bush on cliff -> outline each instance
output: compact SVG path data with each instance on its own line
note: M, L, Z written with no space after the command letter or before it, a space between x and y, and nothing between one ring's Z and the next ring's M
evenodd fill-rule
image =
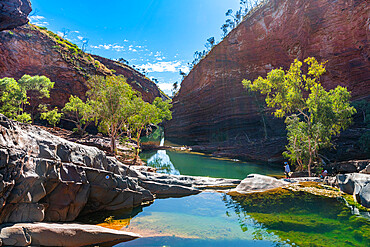
M260 77L252 82L249 80L243 80L243 84L246 89L252 91L258 91L266 96L265 100L268 107L274 109L273 114L279 118L285 118L287 133L288 144L283 155L292 161L298 163L298 169L301 170L307 168L310 176L313 164L319 161L318 154L320 149L331 145L331 139L333 135L339 134L341 130L347 128L351 123L351 117L356 111L354 107L350 106L350 94L345 87L337 86L334 90L327 91L323 88L320 82L320 78L326 71L323 63L318 63L315 58L308 58L304 61L308 66L308 72L305 76L301 71L302 62L295 60L287 71L281 69L275 69L268 73L266 78Z

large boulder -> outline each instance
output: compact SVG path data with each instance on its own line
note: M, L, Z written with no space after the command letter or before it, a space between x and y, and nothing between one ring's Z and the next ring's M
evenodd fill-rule
M104 244L108 244L112 245L118 243L132 240L140 237L141 236L133 233L115 230L93 225L67 224L27 223L20 223L12 225L6 224L0 226L0 231L1 245L8 246L30 246L28 245L37 246L86 246Z
M370 175L368 174L353 173L349 174L341 174L337 175L337 180L339 189L345 193L353 195L355 200L359 203L365 207L366 207L370 208Z
M2 0L0 3L0 31L5 30L12 29L14 28L25 24L28 23L28 14L32 11L31 4L29 0Z
M243 180L241 182L235 189L231 189L229 193L231 195L237 195L251 193L258 192L262 192L273 189L281 187L286 185L290 183L287 181L277 179L272 177L256 174L250 174Z

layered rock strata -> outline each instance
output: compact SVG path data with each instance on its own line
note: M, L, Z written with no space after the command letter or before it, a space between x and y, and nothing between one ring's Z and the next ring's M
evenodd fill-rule
M14 28L25 24L28 23L28 14L32 11L31 4L29 0L2 0L0 3L0 31L5 30L13 29Z
M360 99L368 97L370 92L370 32L369 28L370 6L367 0L300 0L296 1L284 0L269 0L253 11L232 31L202 60L192 70L182 82L180 92L174 97L173 119L166 124L166 136L173 141L194 146L195 150L211 152L215 154L262 160L273 160L280 157L286 143L284 125L282 120L273 119L263 106L263 99L257 95L246 92L241 83L243 79L255 79L259 76L264 76L273 69L281 67L287 69L294 59L302 60L311 56L315 57L320 61L327 61L326 65L327 73L321 78L325 88L332 89L338 85L345 86L352 92L353 99ZM349 157L361 159L361 153L353 146L363 129L349 131L341 150L345 150L342 155L334 155L339 158Z
M213 188L227 188L234 187L241 181L197 177L164 175L132 169L113 158L106 156L104 152L96 148L70 142L55 136L35 126L19 124L0 115L0 223L15 222L61 222L72 221L81 215L103 210L131 209L143 203L153 201L156 197L186 196L200 193L202 189Z

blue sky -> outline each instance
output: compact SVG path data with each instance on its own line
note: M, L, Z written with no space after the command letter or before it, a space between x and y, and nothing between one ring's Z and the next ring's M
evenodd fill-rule
M187 63L192 61L194 52L203 50L207 39L214 36L218 42L221 37L221 26L226 20L225 14L228 9L238 10L239 6L239 0L112 0L108 1L86 0L65 0L61 1L41 0L32 0L33 12L30 18L32 23L43 26L61 35L63 30L68 30L66 37L81 47L83 40L88 39L87 52L113 59L123 58L129 61L129 65L135 65L148 71L147 77L159 79L159 87L171 96L170 89L175 81L181 81L179 70L188 71Z

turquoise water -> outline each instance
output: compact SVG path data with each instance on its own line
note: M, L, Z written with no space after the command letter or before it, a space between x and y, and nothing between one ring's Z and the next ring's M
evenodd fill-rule
M302 192L294 192L283 189L266 193L255 193L239 197L233 197L223 193L207 192L192 196L180 198L156 199L152 205L144 207L138 207L129 212L124 211L107 213L94 214L94 219L90 218L83 223L99 224L103 226L138 233L144 237L133 241L116 245L117 246L185 246L189 247L198 246L370 246L370 221L365 218L352 214L351 210L339 199L322 197ZM249 173L255 173L271 175L282 175L282 170L279 166L215 159L209 156L199 154L167 151L163 151L141 153L141 157L160 172L176 174L244 179Z
M207 155L185 152L180 152L160 150L159 151L145 152L141 153L140 156L149 166L157 168L157 172L179 175L179 174L183 175L204 176L220 178L225 178L244 179L248 174L255 173L266 175L281 176L283 175L283 167L278 165L274 165L263 163L235 161L224 159L217 159Z
M260 198L232 197L221 193L211 192L204 192L198 195L181 198L159 199L149 206L137 208L131 213L122 213L110 214L115 217L105 226L141 234L142 238L129 242L119 244L115 246L257 246L370 246L370 222L365 219L351 214L349 209L336 199L321 197L303 193L293 194L289 193L283 196L270 197L266 195Z

